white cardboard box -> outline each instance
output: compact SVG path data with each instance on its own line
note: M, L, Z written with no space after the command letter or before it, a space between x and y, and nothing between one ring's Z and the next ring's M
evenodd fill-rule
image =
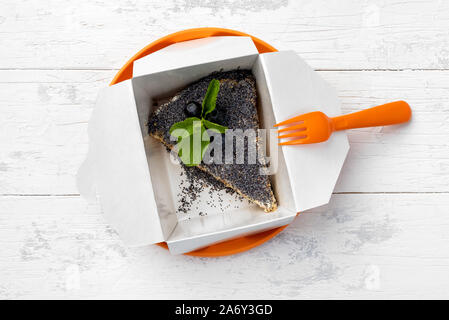
M265 213L257 206L244 201L232 209L217 213L206 207L200 208L211 212L205 216L198 216L194 209L186 220L176 214L176 189L179 185L179 167L169 161L169 155L161 144L148 135L147 121L153 107L153 99L170 95L189 84L215 71L224 71L236 69L251 69L256 78L259 116L262 128L272 128L274 123L302 113L319 110L330 116L340 115L340 105L335 91L297 55L292 51L259 54L251 39L246 37L214 37L175 44L134 62L133 78L103 89L100 93L89 124L89 150L88 155L78 174L79 192L88 199L99 197L107 221L119 234L125 243L131 247L166 241L172 254L184 253L229 239L274 228L290 223L299 211L326 204L329 200L349 148L345 132L335 132L328 141L319 144L299 146L284 146L279 151L278 170L271 178L279 209L272 213Z

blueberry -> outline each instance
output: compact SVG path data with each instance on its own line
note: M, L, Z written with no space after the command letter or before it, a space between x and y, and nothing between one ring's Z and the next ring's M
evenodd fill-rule
M188 117L200 117L202 108L200 104L194 101L192 101L188 103L187 104L185 107L185 112Z
M212 122L216 122L218 119L218 113L216 109L215 109L206 116L207 120L211 121Z

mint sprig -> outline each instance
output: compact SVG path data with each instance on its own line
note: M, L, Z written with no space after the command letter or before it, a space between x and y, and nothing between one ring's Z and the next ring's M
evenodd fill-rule
M201 118L195 117L190 117L182 121L176 123L172 125L169 131L171 135L178 139L178 155L183 163L187 166L195 166L200 164L210 142L210 137L206 130L208 129L220 133L225 133L228 128L205 119L206 116L216 108L216 100L220 87L220 83L217 79L213 79L209 84L208 88L202 102Z
M216 101L217 97L220 87L220 83L218 80L214 79L209 82L207 91L204 98L202 102L202 111L201 115L203 119L207 114L208 114L213 111L216 107Z
M215 131L219 133L225 133L227 129L227 127L214 123L205 119L202 119L203 125L208 129Z

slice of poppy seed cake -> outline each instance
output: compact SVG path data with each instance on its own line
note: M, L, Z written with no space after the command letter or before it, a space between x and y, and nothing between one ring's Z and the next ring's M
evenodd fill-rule
M187 116L184 111L186 105L190 102L196 102L201 105L211 79L216 79L221 83L216 102L216 118L214 122L232 129L259 129L259 123L257 109L257 96L254 77L250 70L235 70L227 72L216 72L191 84L179 92L156 110L149 118L149 134L159 140L171 150L176 142L171 141L169 130L173 124L185 120ZM254 164L248 164L246 160L244 164L236 164L235 143L233 152L234 160L232 164L200 163L197 167L211 175L249 200L257 204L267 212L276 211L277 205L268 175L260 174L261 171L266 170L266 165L258 161ZM245 141L245 149L251 142L256 143L256 148L260 148L259 139L250 136L246 139L253 139L257 141Z

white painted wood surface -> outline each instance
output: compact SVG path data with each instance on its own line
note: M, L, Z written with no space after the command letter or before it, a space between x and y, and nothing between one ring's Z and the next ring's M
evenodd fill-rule
M449 298L449 1L289 1L285 0L261 1L180 1L76 1L70 3L57 1L7 1L0 2L0 248L0 298L377 298ZM126 248L104 221L98 206L89 206L79 196L75 184L75 174L87 150L87 124L98 89L108 83L122 64L139 49L161 36L178 30L198 26L221 26L245 31L261 38L278 48L295 50L338 90L345 113L397 99L406 99L414 109L412 123L399 126L358 130L350 133L351 150L329 205L304 213L280 235L260 247L239 255L214 259L172 256L158 247Z

